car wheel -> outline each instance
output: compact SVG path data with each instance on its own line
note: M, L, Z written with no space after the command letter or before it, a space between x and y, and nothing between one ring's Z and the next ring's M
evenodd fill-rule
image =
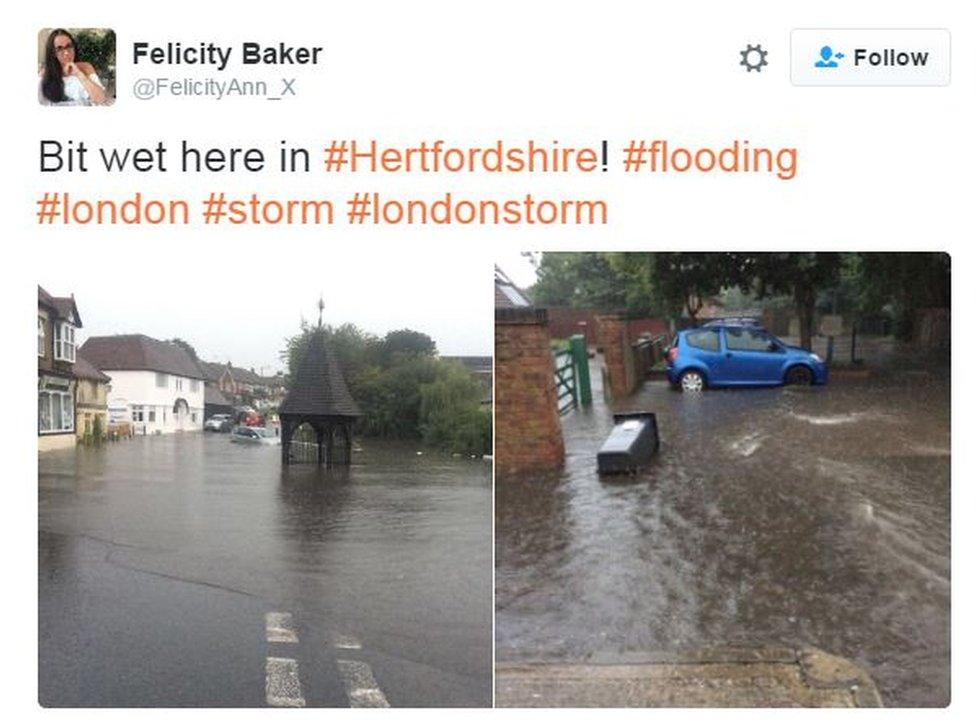
M803 366L794 366L788 370L786 377L786 383L792 385L810 385L813 381L813 376L811 371L807 368Z
M703 375L699 372L694 370L689 370L682 374L680 380L680 387L683 392L701 392L705 387L705 383Z

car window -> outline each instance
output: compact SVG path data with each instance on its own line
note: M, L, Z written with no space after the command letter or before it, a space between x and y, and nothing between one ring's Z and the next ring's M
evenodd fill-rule
M686 341L689 346L708 351L716 352L719 348L719 340L717 330L712 329L710 330L700 330L687 332Z
M750 328L743 327L739 328L726 328L726 345L729 350L770 352L775 352L776 348L770 336L762 331Z

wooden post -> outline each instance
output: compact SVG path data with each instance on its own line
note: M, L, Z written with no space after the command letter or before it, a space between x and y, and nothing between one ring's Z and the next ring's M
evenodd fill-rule
M326 435L326 466L331 468L334 464L334 438L335 430L334 426L330 424L328 427Z
M293 429L290 420L284 419L283 418L281 426L281 458L282 464L287 465L290 463L290 445Z

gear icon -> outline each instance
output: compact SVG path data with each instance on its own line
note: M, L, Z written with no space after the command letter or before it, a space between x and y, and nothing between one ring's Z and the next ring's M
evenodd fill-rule
M762 49L762 45L758 44L754 46L748 44L746 49L739 52L742 57L740 64L746 67L747 72L754 70L761 73L762 67L768 65L766 58L768 51Z

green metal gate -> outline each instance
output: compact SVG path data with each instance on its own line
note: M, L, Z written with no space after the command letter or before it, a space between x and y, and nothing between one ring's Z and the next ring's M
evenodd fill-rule
M569 339L567 346L553 351L554 369L554 376L557 398L558 414L562 415L582 405L587 406L592 403L588 358L585 337L581 335L575 335Z

